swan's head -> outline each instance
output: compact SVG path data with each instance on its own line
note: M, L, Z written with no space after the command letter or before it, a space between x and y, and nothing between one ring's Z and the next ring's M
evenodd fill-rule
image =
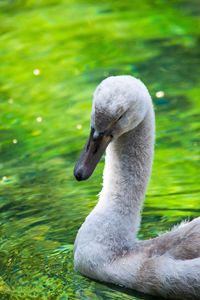
M99 84L94 93L91 120L91 130L89 138L81 155L80 158L75 167L74 174L77 180L84 180L90 177L109 143L116 139L123 134L133 129L143 120L145 115L151 104L151 98L147 89L141 81L131 76L112 76L104 80Z

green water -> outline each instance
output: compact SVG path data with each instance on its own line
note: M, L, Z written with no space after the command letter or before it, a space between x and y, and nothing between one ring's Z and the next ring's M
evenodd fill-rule
M95 87L102 79L110 75L129 74L140 77L148 86L155 105L157 125L157 135L156 150L153 172L146 199L141 230L139 234L140 238L150 238L167 229L185 218L192 219L200 214L199 162L200 146L200 124L199 120L200 100L200 8L198 0L185 1L143 0L121 1L45 0L10 1L2 0L0 4L0 299L60 299L151 299L137 293L101 284L85 278L73 271L73 244L78 228L97 201L97 195L101 187L103 160L89 181L78 183L73 178L73 167L88 134L92 94Z

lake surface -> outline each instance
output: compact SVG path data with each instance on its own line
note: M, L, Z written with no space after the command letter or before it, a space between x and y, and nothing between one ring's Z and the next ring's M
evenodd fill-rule
M152 238L185 219L192 219L200 215L200 175L199 168L200 140L200 8L198 0L186 1L143 0L129 1L85 1L81 0L47 1L5 1L0 1L0 299L55 299L60 300L71 299L156 299L127 290L101 284L85 278L73 271L73 243L78 229L97 201L97 195L101 188L103 159L91 179L86 182L77 183L73 177L73 168L88 134L92 94L97 84L109 75L128 74L141 78L148 87L155 105L157 130L155 158L152 177L147 193L139 238Z

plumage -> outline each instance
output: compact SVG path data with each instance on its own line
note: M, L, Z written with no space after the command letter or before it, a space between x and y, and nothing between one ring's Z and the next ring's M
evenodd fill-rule
M140 223L142 206L151 171L154 149L155 131L154 112L151 98L147 89L141 81L131 76L113 76L102 81L94 93L91 121L92 131L88 142L75 169L74 175L79 180L87 179L92 173L106 146L105 166L103 174L103 187L96 206L83 223L76 237L74 253L74 264L76 269L86 276L98 280L112 283L150 294L162 296L169 299L200 299L200 217L188 223L184 223L168 232L156 238L143 241L137 240L137 234Z

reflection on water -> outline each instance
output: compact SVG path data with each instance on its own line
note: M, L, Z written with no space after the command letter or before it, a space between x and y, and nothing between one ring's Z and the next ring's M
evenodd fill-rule
M199 6L196 0L189 1L177 0L170 4L164 1L106 1L96 4L92 1L72 0L74 1L2 1L0 17L1 21L0 106L0 245L0 294L3 299L150 299L150 297L94 282L83 277L73 271L73 242L78 228L97 201L97 195L101 187L102 161L91 180L81 183L75 183L72 174L73 166L88 133L92 93L98 82L109 75L130 74L142 78L149 88L154 101L157 120L157 136L155 160L151 182L148 190L141 229L139 236L143 238L153 237L185 218L192 219L200 214L199 185L200 178L198 165L200 148L199 99L199 59Z

